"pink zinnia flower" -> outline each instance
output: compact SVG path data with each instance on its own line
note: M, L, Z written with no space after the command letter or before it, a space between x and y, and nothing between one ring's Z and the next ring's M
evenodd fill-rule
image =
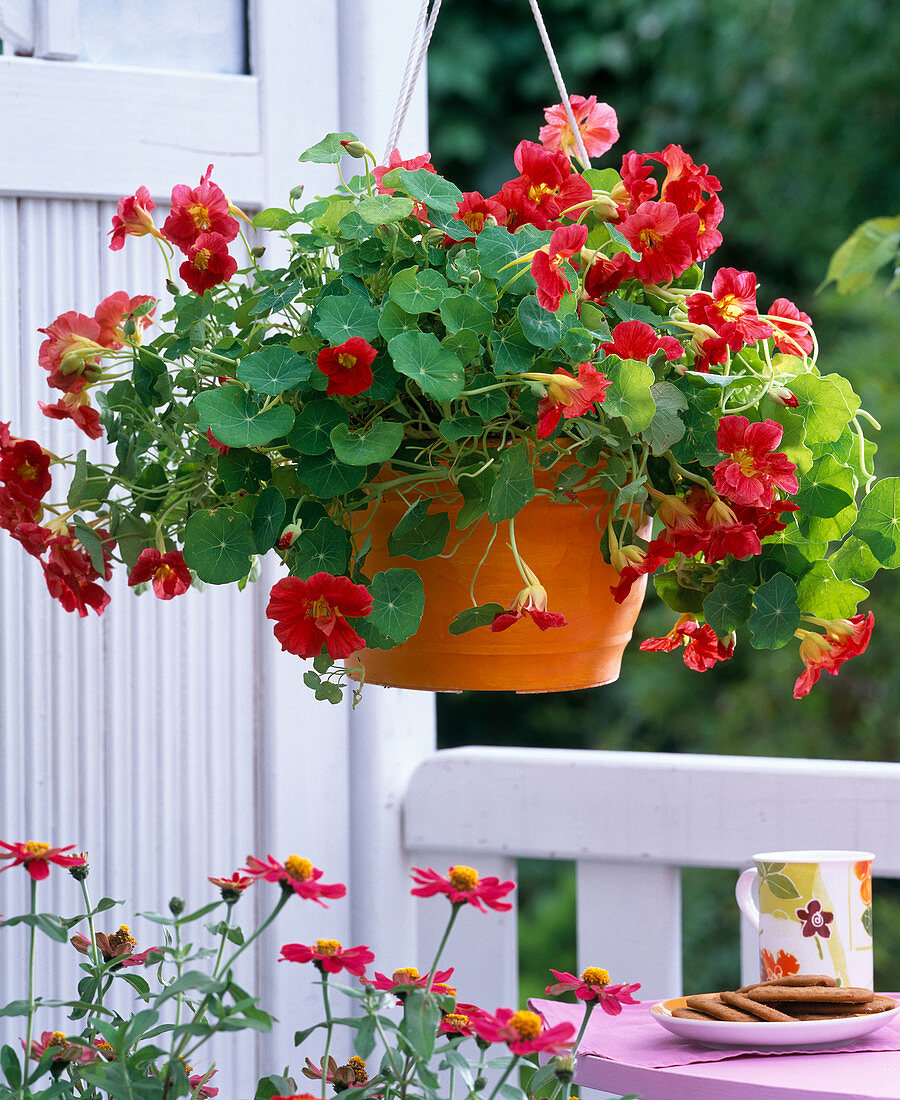
M374 953L364 945L344 949L338 940L318 939L314 945L305 945L297 943L284 944L281 949L282 956L279 961L290 961L300 963L313 962L322 972L336 974L343 970L358 977L364 976L366 966L375 959Z
M117 211L112 220L110 249L116 251L124 247L125 239L128 235L141 236L150 234L161 240L165 239L155 225L151 213L156 207L146 186L140 186L133 195L120 198L117 207Z
M220 236L225 244L235 239L239 231L238 221L229 214L229 201L220 188L209 180L214 165L209 165L196 188L191 188L187 185L178 185L173 188L171 199L171 211L163 226L165 237L188 255L201 236L215 234Z
M595 1001L610 1015L621 1014L622 1004L638 1004L630 994L640 988L640 983L630 984L610 984L610 977L607 971L601 968L588 967L579 978L567 972L551 971L558 980L555 984L546 987L545 992L552 995L573 991L577 999L588 1002Z
M564 1022L544 1031L542 1018L537 1014L528 1010L514 1011L508 1008L499 1008L495 1014L485 1013L473 1023L473 1028L480 1037L488 1042L505 1042L511 1053L521 1056L537 1052L558 1053L570 1047L576 1029L574 1023Z
M598 157L607 152L619 138L616 111L606 103L598 103L596 96L585 97L570 94L569 100L576 123L589 157ZM539 130L539 139L545 148L551 151L561 151L570 156L576 153L576 143L564 105L561 103L544 109L544 114L547 124Z
M782 453L774 450L782 440L783 426L774 421L768 420L751 424L746 417L731 415L720 418L717 433L717 446L719 451L729 457L718 463L714 470L715 485L717 492L738 504L767 509L772 507L775 487L789 494L797 493L799 484L794 472L797 467Z
M430 977L430 973L419 975L417 968L410 967L396 969L391 977L376 971L373 979L364 979L375 989L388 992L397 992L399 999L397 1004L402 1004L403 998L408 991L415 987L427 989ZM448 979L452 976L454 967L446 970L435 972L434 981L431 987L433 993L456 995L456 989L446 984Z
M200 1085L204 1078L205 1074L194 1074L188 1076L188 1080L191 1090L191 1098L199 1098L199 1100L206 1100L206 1098L213 1098L217 1096L219 1092L218 1088L208 1084L211 1079L218 1071L214 1068L206 1079L206 1083Z
M34 881L41 881L48 877L50 864L68 868L85 866L86 860L84 855L63 855L76 846L72 845L59 848L51 848L47 843L30 841L25 843L9 844L0 840L0 846L7 852L0 852L0 860L10 860L14 861L1 868L0 872L19 865L24 865L25 869Z
M273 586L266 612L268 618L275 620L274 632L283 649L304 658L316 657L325 648L332 658L345 658L365 647L365 642L349 624L346 618L366 617L371 611L374 601L365 586L355 584L346 577L317 572L305 581L298 577L283 578Z
M442 877L432 868L425 869L413 867L411 877L417 886L410 891L413 896L430 897L441 893L446 895L453 905L469 903L484 913L486 906L497 911L509 911L513 905L501 900L516 888L512 881L501 882L495 875L480 878L474 868L458 865L449 868L447 878Z
M572 225L555 229L547 246L536 251L531 263L531 274L537 284L536 296L540 305L548 311L557 312L563 296L570 291L569 281L567 277L565 261L581 251L587 238L588 232L587 227L582 225Z
M238 872L234 872L230 878L224 878L208 877L208 881L221 889L226 900L236 900L255 880L254 876L241 876Z
M71 1043L64 1033L57 1031L52 1032L43 1031L40 1040L32 1040L31 1044L30 1057L38 1062L47 1051L53 1051L52 1062L66 1064L72 1063L89 1064L99 1060L100 1056L99 1051L77 1043ZM22 1046L25 1047L25 1043L22 1039Z
M247 856L247 866L241 869L247 874L271 882L278 882L284 887L289 887L302 898L315 901L327 908L321 898L336 899L346 896L346 886L340 883L328 884L319 882L323 873L308 860L295 855L289 856L283 864L274 859L271 855L267 855L265 862L253 856Z
M151 582L156 597L163 600L169 600L187 591L191 584L191 574L179 549L162 554L157 548L146 548L140 554L128 577L128 586L135 586L142 583Z

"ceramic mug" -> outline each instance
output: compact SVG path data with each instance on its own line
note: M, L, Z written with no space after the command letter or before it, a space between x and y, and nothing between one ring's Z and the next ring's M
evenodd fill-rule
M759 931L760 975L762 979L780 978L796 973L827 974L836 978L839 985L873 988L872 894L871 879L872 853L845 851L790 851L762 853L752 857L756 866L741 873L736 886L736 898L741 911ZM758 905L753 899L752 887L757 882Z

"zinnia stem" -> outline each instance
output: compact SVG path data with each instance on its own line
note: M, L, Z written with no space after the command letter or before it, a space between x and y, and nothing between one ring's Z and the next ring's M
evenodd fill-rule
M458 902L452 905L452 909L450 917L437 950L434 960L429 971L429 978L426 990L426 997L430 993L434 982L439 960L445 946L458 913L464 903Z
M328 992L328 973L322 968L322 986L323 998L326 1020L326 1035L325 1052L322 1061L322 1096L324 1100L327 1095L327 1072L333 1028L333 1023Z
M514 1055L509 1064L498 1081L490 1095L489 1100L494 1100L502 1086L505 1082L514 1068L518 1063L520 1059L520 1055Z
M102 978L102 960L100 951L96 943L92 907L85 881L83 878L80 883L84 902L86 908L90 940L90 952L95 971L97 986L96 1002L98 1006L102 1006L104 993Z
M585 1010L580 1029L572 1047L572 1054L576 1055L586 1030L589 1019L598 1002L595 1000L585 1002Z
M32 1033L35 1010L34 999L34 981L35 959L36 926L33 922L30 927L28 1006L27 1034L23 1062L23 1077L21 1093L24 1098L28 1074L28 1066L31 1055ZM36 914L36 897L37 881L32 878L31 883L30 898L31 902L30 909L33 918Z

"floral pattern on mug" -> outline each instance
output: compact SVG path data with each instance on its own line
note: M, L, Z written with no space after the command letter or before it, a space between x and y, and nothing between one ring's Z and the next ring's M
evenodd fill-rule
M872 889L871 874L872 860L857 861L854 865L854 870L856 877L860 880L860 884L859 888L860 896L866 906L870 906L872 901Z
M820 936L824 939L830 938L831 930L829 926L834 921L834 913L823 909L820 901L813 898L805 909L801 908L797 909L795 915L803 924L802 933L804 937Z
M793 955L780 949L775 958L770 951L763 949L761 953L762 966L767 980L786 977L793 974L799 973L800 967L797 958Z

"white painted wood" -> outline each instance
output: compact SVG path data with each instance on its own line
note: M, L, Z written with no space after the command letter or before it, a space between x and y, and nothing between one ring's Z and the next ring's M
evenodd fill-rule
M34 46L34 11L33 0L3 0L0 4L0 38L7 52L31 53Z
M456 862L466 852L476 867L486 856L577 860L579 957L584 965L603 965L619 980L641 980L645 995L673 995L680 988L679 868L689 866L744 868L755 851L808 848L873 850L876 875L900 878L900 839L893 825L900 813L900 764L587 751L467 748L442 751L425 761L412 778L405 802L404 834L407 851L440 861L440 852ZM744 935L741 971L747 981L758 972L755 937ZM440 791L440 816L434 813L434 791Z
M78 57L79 43L79 0L34 0L34 56L43 59L61 61L72 61Z
M680 993L682 969L680 937L681 897L679 868L662 865L626 865L593 860L581 860L576 863L578 972L589 966L599 966L609 970L613 982L641 982L640 999L660 999Z

